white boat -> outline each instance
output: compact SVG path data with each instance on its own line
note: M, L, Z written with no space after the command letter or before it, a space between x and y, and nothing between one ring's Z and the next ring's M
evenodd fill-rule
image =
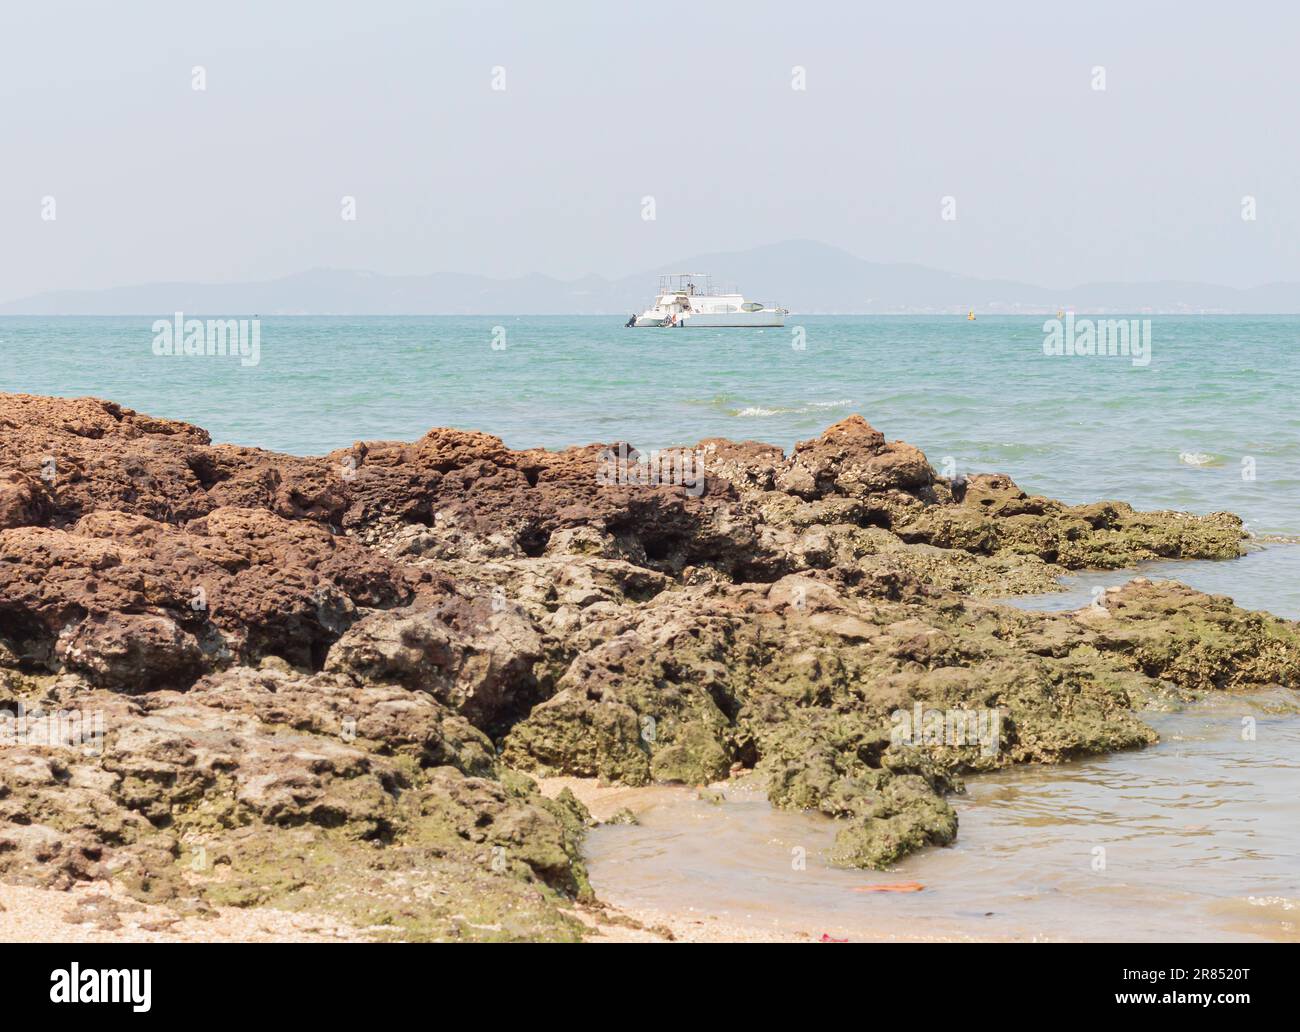
M672 327L676 328L725 327L782 327L789 310L776 306L767 306L759 302L748 300L735 288L716 289L709 275L696 273L676 273L660 277L659 289L653 305L641 314L632 316L627 323L627 327Z

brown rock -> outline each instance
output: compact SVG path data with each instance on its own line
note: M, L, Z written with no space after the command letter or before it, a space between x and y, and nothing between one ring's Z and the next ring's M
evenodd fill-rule
M127 690L184 686L203 670L274 654L301 666L319 666L329 645L359 616L358 606L395 605L411 598L410 583L393 564L309 521L289 522L264 510L219 509L181 529L132 514L109 511L90 513L68 530L27 527L0 531L0 632L26 661L82 671L97 684Z

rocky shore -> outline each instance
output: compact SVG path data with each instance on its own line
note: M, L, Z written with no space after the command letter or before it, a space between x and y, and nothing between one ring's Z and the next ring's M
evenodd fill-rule
M697 485L609 481L605 446L513 451L488 434L436 428L414 443L368 442L315 458L212 443L206 431L99 400L0 395L0 881L49 890L111 880L114 892L191 917L249 907L321 915L365 938L582 939L598 909L579 854L590 813L568 790L546 798L534 778L576 775L635 786L663 780L705 785L742 772L762 779L775 806L816 809L840 821L835 857L844 864L884 868L912 850L952 842L959 829L947 799L970 773L1144 745L1156 736L1135 712L1155 697L1300 684L1300 627L1173 583L1135 581L1074 614L1021 613L991 599L1052 588L1065 570L1118 567L1153 558L1224 559L1240 555L1244 534L1236 516L1137 512L1121 501L1072 506L1024 493L1004 474L975 475L954 486L917 451L852 416L786 454L766 444L709 439L694 447L705 476ZM968 713L998 734L952 738ZM935 739L923 733L930 713L948 727ZM899 714L918 715L910 737L900 735Z

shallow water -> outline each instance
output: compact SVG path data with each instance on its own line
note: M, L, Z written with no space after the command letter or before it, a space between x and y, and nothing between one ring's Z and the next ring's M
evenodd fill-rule
M1096 589L1120 585L1137 576L1180 581L1201 591L1229 596L1242 608L1264 610L1289 619L1300 619L1300 544L1278 544L1264 547L1233 561L1154 561L1126 569L1073 574L1062 578L1062 592L1001 599L1006 604L1035 611L1071 611L1094 602Z
M620 905L723 920L774 932L843 938L1066 940L1300 940L1300 858L1294 845L1300 821L1300 721L1291 692L1250 699L1220 697L1178 713L1146 714L1162 741L1154 747L1052 767L1030 766L970 780L967 795L952 797L961 823L956 844L909 857L890 872L844 870L826 862L836 825L821 815L775 811L758 792L725 787L722 805L700 801L687 789L652 788L638 826L602 826L591 831L585 849L593 886L601 898ZM861 885L917 881L925 890L907 894L857 892ZM1246 716L1254 718L1254 741L1241 740ZM794 866L796 848L806 851L804 870Z

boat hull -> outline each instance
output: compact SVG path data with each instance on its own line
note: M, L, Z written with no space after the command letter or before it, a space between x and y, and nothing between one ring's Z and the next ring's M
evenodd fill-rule
M784 313L771 311L753 312L711 313L696 313L680 318L673 328L714 328L781 327L785 326ZM662 318L643 314L637 318L633 325L637 328L655 327L660 328L669 326L669 320Z
M772 311L758 311L756 312L709 313L698 313L687 316L684 321L685 328L738 327L784 327L784 313Z

